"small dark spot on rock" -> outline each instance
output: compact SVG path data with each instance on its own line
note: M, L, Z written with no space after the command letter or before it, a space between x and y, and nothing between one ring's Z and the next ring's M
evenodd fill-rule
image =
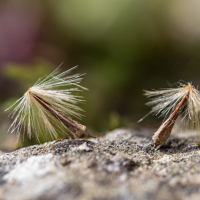
M140 166L138 162L133 161L133 160L126 159L122 161L121 165L129 171L131 171Z

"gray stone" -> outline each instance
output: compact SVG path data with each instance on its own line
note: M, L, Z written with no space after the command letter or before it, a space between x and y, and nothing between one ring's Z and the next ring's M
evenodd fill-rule
M81 139L77 140L67 139L57 142L50 142L40 145L36 145L20 149L10 153L0 153L0 199L11 200L47 199L54 200L72 199L118 200L146 199L151 200L159 199L182 200L200 200L200 149L197 143L200 141L198 134L184 133L172 134L166 144L155 150L151 148L147 151L144 151L144 147L150 143L154 131L147 129L136 130L126 129L117 129L97 139Z

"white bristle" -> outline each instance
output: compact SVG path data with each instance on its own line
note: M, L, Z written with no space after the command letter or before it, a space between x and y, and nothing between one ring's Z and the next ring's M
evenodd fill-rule
M84 102L83 98L74 94L74 92L85 90L87 89L79 85L82 79L82 74L68 75L75 67L72 68L59 74L58 73L58 68L49 75L42 79L41 78L35 83L33 87L29 88L27 92L9 108L15 106L15 107L11 114L11 118L15 118L8 130L12 132L17 132L19 135L26 132L29 138L30 138L35 134L39 141L39 134L44 134L45 137L49 135L52 139L57 138L58 132L67 133L66 127L59 120L52 116L50 112L41 105L37 100L38 97L45 101L43 103L47 106L49 110L55 108L54 112L59 116L63 118L59 112L63 113L67 116L72 116L80 119L83 115L79 113L83 110L76 105L79 102Z
M185 95L189 92L189 95L187 103L185 109L183 113L183 119L187 119L186 122L187 125L192 128L195 127L199 127L200 107L200 92L190 83L186 84L180 83L177 88L149 91L145 91L144 95L151 99L150 100L147 104L148 106L152 107L151 111L147 114L153 114L160 117L162 116L166 117L170 115L176 108ZM140 120L141 122L146 116Z

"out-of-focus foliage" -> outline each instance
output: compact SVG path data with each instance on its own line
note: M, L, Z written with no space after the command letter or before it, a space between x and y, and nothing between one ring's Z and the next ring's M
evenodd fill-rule
M1 108L0 113L1 145L11 144L10 140L15 141L5 132L11 121L7 117L3 110L19 97L41 76L46 75L63 62L62 71L76 65L80 65L76 72L86 73L82 84L91 90L83 93L87 102L81 106L85 111L86 116L82 122L94 133L102 133L108 130L123 126L133 127L154 126L159 123L156 118L150 117L138 125L137 120L144 116L149 110L144 104L147 100L142 95L142 89L169 87L169 83L174 83L182 79L186 81L192 81L195 85L199 85L200 63L200 14L199 9L200 1L165 0L161 1L151 1L113 0L109 1L79 0L68 1L64 0L57 1L51 0L46 1L6 0L0 2L0 95ZM34 143L37 141L28 141Z

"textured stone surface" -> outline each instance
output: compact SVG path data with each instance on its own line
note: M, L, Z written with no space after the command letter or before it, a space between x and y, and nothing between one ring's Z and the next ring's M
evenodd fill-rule
M40 145L36 145L25 148L9 153L0 153L0 199L20 200L37 199L56 199L60 200L65 199L93 199L97 200L146 199L151 200L159 199L163 200L168 199L200 200L200 149L196 143L200 141L198 134L182 133L172 135L166 144L159 149L145 152L141 149L150 142L153 131L146 129L139 130L117 129L98 139L82 140L65 140L57 142L51 142Z

